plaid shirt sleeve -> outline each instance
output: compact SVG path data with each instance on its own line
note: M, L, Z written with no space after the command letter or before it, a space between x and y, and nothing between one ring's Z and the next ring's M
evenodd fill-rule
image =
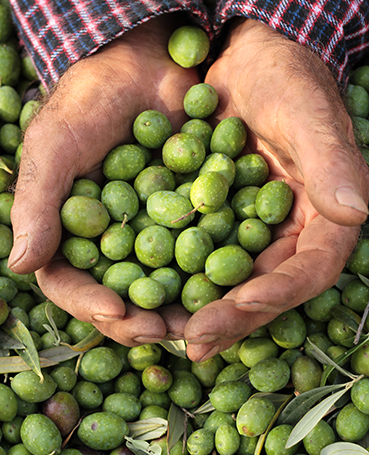
M303 45L309 46L329 67L338 82L343 85L347 84L349 69L362 58L365 53L369 51L369 0L220 0L217 6L214 25L215 34L219 34L226 21L235 16L242 16L263 22L287 37Z
M234 16L243 16L263 22L287 37L303 45L310 46L331 69L338 82L347 83L348 71L369 49L369 0L218 0L216 10L211 24L206 8L201 0L106 0L102 1L84 0L10 0L13 10L14 19L19 31L20 38L37 68L41 81L48 86L55 84L70 65L94 52L100 47L135 26L163 13L178 11L187 11L198 25L202 26L209 34L220 34L224 24Z
M164 13L180 11L187 11L195 22L211 34L211 28L206 9L201 0L127 0L106 0L102 1L84 0L10 0L13 12L13 17L16 25L21 43L26 49L36 68L42 83L49 87L56 83L70 65L94 52L101 46L118 37L128 30L152 18Z

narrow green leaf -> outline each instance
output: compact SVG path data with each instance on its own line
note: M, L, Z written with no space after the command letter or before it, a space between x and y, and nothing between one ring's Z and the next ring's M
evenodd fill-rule
M74 345L70 346L72 345L65 344L65 346L69 346L70 349L79 353L88 351L90 349L95 346L99 345L104 338L104 335L95 328L85 337L85 338L78 343Z
M130 435L136 440L150 440L155 439L160 437L167 432L168 426L167 420L160 418L148 418L150 419L145 419L135 422L127 422L130 431Z
M359 273L358 272L358 276L363 283L368 287L369 287L369 278L368 278L365 276Z
M357 278L357 276L352 274L345 273L341 273L339 278L335 285L338 289L342 291L346 286L348 284L352 281L356 280Z
M161 455L162 451L162 450L161 446L153 441L152 441L149 446L149 448L150 452L154 455Z
M71 359L80 355L82 351L77 351L72 349L68 346L59 346L40 351L39 352L40 359L43 358L52 361L54 365L60 362Z
M280 407L283 403L286 406L289 401L292 400L295 395L293 394L284 394L265 392L258 392L254 394L253 393L252 398L257 397L262 397L266 398L273 403L276 409Z
M8 356L6 357L0 357L0 374L13 373L18 373L18 372L31 370L31 367L19 356ZM46 367L55 365L56 363L50 360L41 358L40 363L41 369Z
M67 346L58 346L60 347L50 348L39 352L39 359L41 368L43 368L56 365L60 362L73 358L81 354L80 352L72 350ZM19 356L4 356L0 358L0 374L11 373L15 373L23 371L31 370L31 367Z
M284 395L284 397L287 397L281 403L272 419L264 433L260 435L254 453L254 455L261 455L262 449L263 449L266 438L271 429L273 428L275 423L278 419L281 413L285 407L291 399L291 395ZM267 395L278 395L276 394L266 394L263 396L267 397ZM275 403L279 402L274 398L275 402L273 403ZM259 395L257 396L261 396L259 394L255 394L254 396Z
M164 347L167 351L177 356L182 358L186 358L186 344L184 340L164 340L159 343L159 344Z
M337 358L335 363L340 365L344 363L353 353L369 340L369 336L366 336L361 342L349 350L344 354L340 356ZM320 386L321 387L325 386L327 380L330 374L334 369L336 367L331 364L325 368L322 375L321 379Z
M4 332L0 330L0 345L2 349L21 349L25 347L22 342L18 340L11 337Z
M364 331L364 327L368 316L369 310L369 300L368 302L361 317L361 320L356 335L354 339L354 344L357 345L362 337L362 332Z
M10 353L9 349L8 349L1 347L0 348L0 357L7 357L11 354Z
M349 308L343 305L335 305L331 310L331 315L336 319L342 323L346 325L355 332L357 332L359 326L361 321L361 319L359 315Z
M249 385L251 385L249 378L249 370L243 374L238 380L239 381L243 382Z
M302 393L294 398L285 408L281 414L279 419L278 424L288 424L292 425L300 419L320 400L325 396L330 393L344 386L344 384L336 384L338 385L333 385L315 388L306 392Z
M32 283L30 283L30 287L33 292L44 301L46 301L48 300L47 297L46 297L38 286Z
M334 404L348 389L346 386L344 389L337 392L323 400L323 401L309 411L297 424L293 429L288 439L285 447L289 448L293 446L299 442L311 431L330 409Z
M7 319L2 326L2 328L6 334L15 339L19 341L24 345L24 349L16 349L17 354L21 357L40 378L41 383L43 380L43 376L40 365L39 354L35 346L34 341L26 326L18 319L11 314L10 313Z
M54 337L54 343L57 347L59 345L61 340L58 328L57 327L52 315L52 308L51 303L52 302L48 301L45 308L45 313L48 320L51 326L47 326L47 324L44 324L44 326Z
M132 451L135 455L153 455L149 448L149 444L145 441L139 441L127 436L125 436L127 448Z
M43 326L46 330L46 331L50 333L53 338L53 342L54 346L59 346L60 344L61 339L58 331L57 334L56 334L52 327L48 324L43 324Z
M316 357L319 362L325 365L330 365L335 368L339 371L344 375L349 377L352 379L356 376L352 374L352 373L346 370L339 365L335 362L327 355L313 343L311 341L308 336L307 339L309 343L313 349L313 353L314 357Z
M216 410L215 409L211 403L210 400L208 400L193 412L193 414L201 414L210 412L214 410Z
M13 170L9 168L1 157L0 158L0 169L2 169L6 171L7 173L12 174L13 174Z
M168 416L168 428L167 439L168 453L174 446L179 440L183 434L185 429L186 416L182 409L177 406L172 402L169 409Z
M364 448L357 444L352 443L348 442L337 442L329 445L322 449L319 455L368 455L369 452Z

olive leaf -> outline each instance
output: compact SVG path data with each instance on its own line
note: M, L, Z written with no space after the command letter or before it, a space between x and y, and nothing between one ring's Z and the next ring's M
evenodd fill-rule
M368 455L369 452L364 448L357 444L352 443L348 442L336 442L329 445L322 449L319 455L348 455L346 454L355 455Z
M11 337L4 332L0 330L0 345L2 349L22 349L26 346L20 341Z
M44 301L46 301L48 300L46 296L43 293L39 287L33 283L30 283L30 287L33 292Z
M165 348L166 350L172 354L182 358L186 358L186 344L184 340L164 340L159 343L159 344Z
M47 360L53 362L53 365L55 365L66 360L68 360L78 356L81 354L81 351L77 351L72 349L68 346L58 346L56 347L50 348L40 351L39 352L40 361Z
M48 301L45 308L45 313L48 320L50 324L50 326L47 324L43 324L44 328L53 336L54 340L53 344L56 346L59 346L61 339L58 328L57 327L52 315L52 308L51 303L52 302Z
M18 373L18 372L31 370L31 367L19 356L8 356L6 357L0 357L0 374L14 373ZM46 367L55 365L55 363L46 359L45 358L43 362L40 358L40 365L42 369Z
M71 350L68 346L60 346L59 347L51 348L43 351L39 351L39 357L40 365L41 369L47 367L56 365L60 362L73 358L81 354L80 352ZM11 373L18 373L18 372L31 370L31 367L19 356L2 356L0 359L0 374Z
M3 323L2 328L5 332L9 336L19 341L23 344L24 348L19 349L15 349L16 353L21 357L40 379L42 383L44 378L41 371L41 367L39 358L39 354L37 350L33 339L29 331L25 325L17 318L10 313L8 316L7 320Z
M135 455L161 455L161 448L159 444L155 443L149 443L145 441L141 440L134 439L128 436L125 436L127 448L132 451Z
M331 310L331 315L336 319L342 323L346 325L356 333L360 324L361 320L360 316L356 314L353 310L343 305L335 305Z
M263 397L268 399L268 400L272 402L275 407L275 408L279 408L282 404L287 405L287 403L291 401L295 395L293 394L283 394L268 392L258 392L254 394L253 393L252 398L257 397Z
M281 413L285 407L291 399L291 395L282 395L287 398L284 399L275 413L265 432L259 436L259 437L254 453L254 455L260 455L262 450L263 449L266 438L271 429L273 428L275 423L278 419ZM267 394L268 393L264 394L256 394L253 396L262 396L267 397L267 395L270 400L269 396L274 395L279 395L277 394L271 394L273 393ZM274 396L275 403L277 403L278 402Z
M148 442L144 441L139 441L127 436L125 436L126 442L126 447L130 450L136 455L155 455L153 454L155 453L150 451L150 445ZM161 450L159 454L160 455L161 454Z
M311 346L313 350L312 353L317 360L324 365L329 365L335 368L339 371L344 375L349 377L353 380L356 376L343 368L335 362L319 348L307 337L307 341Z
M104 335L95 328L85 337L85 338L76 344L74 345L70 345L66 343L61 343L62 345L67 347L72 350L77 352L79 355L81 352L85 352L94 347L100 344L104 338Z
M320 383L320 387L323 387L325 385L328 378L330 374L336 367L336 365L344 363L353 353L368 341L369 341L369 336L366 336L360 343L353 347L344 354L338 357L335 362L331 360L329 365L324 369L321 379Z
M344 386L344 384L338 384L334 385L326 386L322 387L318 387L305 392L297 396L289 403L287 405L282 412L278 421L278 424L288 424L292 425L300 419L321 399L328 394Z
M238 379L237 380L245 383L249 385L251 385L251 383L249 379L249 370L246 372Z
M368 302L361 318L361 319L357 333L354 340L354 344L357 345L359 342L361 338L363 329L367 319L369 311L369 302Z
M339 278L335 285L341 292L346 286L348 284L352 281L356 280L357 278L357 276L352 274L346 273L341 273Z
M130 435L136 440L150 440L155 439L160 437L166 433L168 429L168 421L162 418L156 417L157 418L152 418L140 420L136 422L127 422L130 431Z
M358 272L358 276L363 283L368 287L369 287L369 278L368 278L365 276L359 273Z
M13 174L13 170L9 168L1 157L0 158L0 169L6 170L5 171L9 174Z
M174 446L178 442L180 438L184 433L186 420L186 415L182 409L181 409L172 402L169 409L168 414L168 424L167 441L168 453Z
M334 404L342 395L348 391L350 387L355 383L353 381L345 385L344 389L337 392L326 398L320 403L309 411L296 425L293 429L288 439L285 447L288 448L292 447L303 439L319 422L331 408Z
M211 404L210 400L208 400L193 412L194 415L199 414L207 413L215 410L214 406Z
M149 446L150 453L152 453L154 455L161 455L162 450L160 445L159 444L152 441Z
M60 341L60 337L58 328L55 323L53 316L52 308L51 303L52 302L48 301L45 308L45 312L48 322L49 320L50 326L43 324L43 325L47 331L54 335L55 339L56 343L57 342L56 346L59 346Z
M0 347L0 358L3 357L7 357L11 354L10 353L9 349L2 347Z

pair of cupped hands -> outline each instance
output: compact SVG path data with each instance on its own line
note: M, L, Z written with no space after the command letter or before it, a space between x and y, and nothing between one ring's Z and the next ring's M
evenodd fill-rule
M184 69L172 61L167 50L168 38L177 26L172 15L164 15L138 26L71 67L64 75L50 98L26 131L20 169L11 216L14 235L14 246L7 263L13 271L20 274L35 271L39 286L50 300L80 320L93 323L101 333L127 346L159 342L164 339L186 339L189 359L199 362L208 359L273 319L279 314L319 294L335 283L357 241L360 227L368 215L368 169L355 142L351 120L342 102L335 80L323 62L307 48L286 39L265 25L249 19L233 19L221 53L206 74L205 81L216 88L221 102L212 120L214 126L224 117L237 116L243 119L248 129L246 152L263 154L270 167L270 179L285 179L294 192L294 205L288 218L274 230L273 243L255 259L252 277L229 292L223 299L212 302L191 316L180 303L162 307L154 311L142 309L129 302L125 302L112 290L96 282L88 272L74 269L57 251L61 240L60 208L69 195L74 179L83 177L99 179L103 160L109 151L119 144L133 142L132 125L136 116L146 109L155 109L168 116L176 133L187 119L183 110L183 96L191 86L200 82L197 68Z

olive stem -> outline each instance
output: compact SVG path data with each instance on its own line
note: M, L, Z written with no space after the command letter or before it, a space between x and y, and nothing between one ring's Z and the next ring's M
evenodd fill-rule
M354 341L354 344L357 345L359 341L365 322L369 312L369 302L368 302L362 316L361 321L358 328Z
M202 202L195 207L189 212L188 213L183 215L177 219L170 222L173 224L179 221L181 221L197 211L200 208L206 204L203 202Z
M127 213L123 213L123 218L121 226L121 228L124 228L125 225L128 220L128 216Z

